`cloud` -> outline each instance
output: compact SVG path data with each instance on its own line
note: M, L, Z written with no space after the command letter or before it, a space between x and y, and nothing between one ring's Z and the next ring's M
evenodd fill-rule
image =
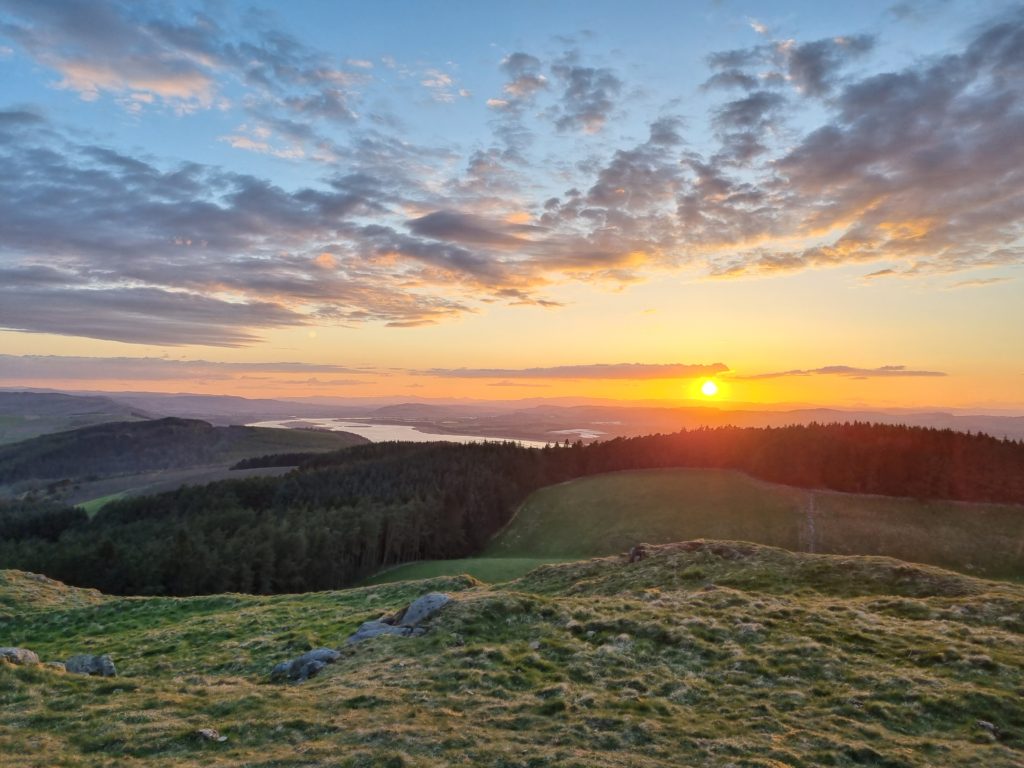
M721 363L705 364L652 364L624 363L615 364L574 365L517 369L478 369L470 368L448 369L433 369L421 372L426 375L448 378L552 379L595 379L640 380L682 378L697 378L711 376L728 371L728 367Z
M902 70L846 79L840 89L833 77L826 121L787 145L768 146L768 158L753 181L729 174L726 159L696 160L690 165L698 176L681 209L690 224L690 238L708 251L712 274L725 276L786 271L883 260L904 262L906 274L924 274L1017 263L1024 261L1024 171L1024 63L1016 53L1024 43L1024 12L1017 11L981 27L961 52L923 60ZM783 242L790 236L818 241L798 250ZM825 87L818 75L805 74L805 86L818 91ZM753 54L730 52L722 60L736 61ZM847 44L843 50L862 50L867 43ZM714 197L703 192L713 187Z
M611 69L581 66L577 61L578 55L570 52L550 68L563 88L554 124L561 131L581 130L586 133L597 133L603 128L616 106L616 100L625 85Z
M180 359L149 357L111 357L107 358L70 356L0 355L0 379L5 381L62 380L147 380L156 381L186 379L232 379L253 374L327 373L331 374L362 375L375 373L337 365L290 362L268 362L246 363L218 362L195 359Z
M944 372L908 369L901 365L892 365L875 368L864 368L842 365L834 365L815 369L802 370L798 369L779 372L775 372L747 375L733 375L729 377L738 380L758 380L791 377L800 377L820 375L859 379L875 378L928 377L943 377L948 375Z
M950 289L977 287L981 287L1010 281L1013 278L1005 277L991 277L989 278L984 278L964 280L953 283L950 287Z

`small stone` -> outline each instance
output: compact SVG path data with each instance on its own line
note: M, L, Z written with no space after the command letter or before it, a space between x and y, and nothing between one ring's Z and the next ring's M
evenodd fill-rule
M335 662L342 655L337 650L326 648L316 648L294 659L278 663L272 670L270 674L271 680L277 681L282 680L290 680L298 682L302 682L316 675L327 665Z
M981 728L993 734L997 733L997 727L992 723L988 721L982 720L978 720L976 724Z
M220 735L216 729L208 728L204 728L196 731L196 735L203 740L217 742L226 742L228 737Z
M61 662L55 661L49 661L44 664L45 667L58 672L66 672L65 664Z
M17 665L34 665L39 664L39 658L36 653L28 649L13 647L0 647L0 660L4 660Z
M540 649L541 645L540 640L532 640L528 645L530 649L536 651Z

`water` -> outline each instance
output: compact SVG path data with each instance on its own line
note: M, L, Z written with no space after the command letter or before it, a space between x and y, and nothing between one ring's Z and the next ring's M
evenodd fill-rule
M511 441L527 447L544 447L548 442L507 437L452 434L436 434L424 432L412 425L373 424L349 419L327 418L300 418L283 420L256 422L247 426L274 428L293 428L298 424L314 428L349 432L366 438L372 442L397 441L422 442L440 441L462 443L473 443Z

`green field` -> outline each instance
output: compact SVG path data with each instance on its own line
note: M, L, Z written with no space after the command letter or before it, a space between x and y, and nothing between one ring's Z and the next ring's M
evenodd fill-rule
M111 652L121 675L113 680L0 664L0 767L156 766L293 768L490 766L667 768L673 766L788 768L879 766L906 768L969 766L1012 768L1024 763L1024 588L885 559L801 554L730 541L655 547L646 561L627 566L621 556L543 567L502 587L486 587L465 576L318 593L274 596L226 595L190 598L113 598L14 571L0 572L0 638L56 661L78 652ZM382 637L344 650L342 660L302 685L268 684L273 664L316 646L338 647L360 622L394 610L429 590L446 590L454 599L423 638ZM194 735L199 728L216 728L227 741L207 743Z
M1024 506L932 501L814 491L761 482L739 472L724 470L667 469L620 472L580 479L538 490L526 500L510 523L473 562L483 581L501 581L485 574L501 574L504 558L543 558L559 561L624 552L638 542L663 543L702 538L745 540L800 551L845 554L885 555L995 578L1024 580ZM460 561L437 561L409 573L460 574ZM382 574L387 581L407 576L403 568Z

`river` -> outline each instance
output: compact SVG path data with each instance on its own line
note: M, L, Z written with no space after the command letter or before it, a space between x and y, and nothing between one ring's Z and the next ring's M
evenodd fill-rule
M344 431L359 435L373 442L396 441L423 442L441 441L463 443L473 443L511 441L527 447L544 447L547 443L543 441L521 439L511 437L426 433L411 425L374 424L354 419L332 418L304 418L256 422L247 426L274 428L294 428L298 426L335 431Z

